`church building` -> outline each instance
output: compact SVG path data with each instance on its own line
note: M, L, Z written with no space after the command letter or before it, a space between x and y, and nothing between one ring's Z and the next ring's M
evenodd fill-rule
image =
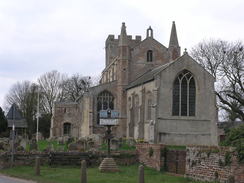
M217 117L216 100L214 90L214 86L215 78L196 62L186 51L181 56L181 50L178 41L175 22L173 21L168 48L155 39L153 35L153 30L150 26L146 32L146 38L142 40L141 36L135 36L135 38L127 34L125 23L122 23L121 32L117 39L113 34L108 36L105 43L105 68L102 73L100 84L91 88L79 102L65 103L55 103L51 125L50 134L51 137L62 137L66 135L74 137L84 137L93 134L104 134L105 127L100 125L99 114L100 110L110 109L119 111L119 122L117 126L113 127L113 133L118 137L122 137L140 139L150 143L158 143L174 145L217 145Z

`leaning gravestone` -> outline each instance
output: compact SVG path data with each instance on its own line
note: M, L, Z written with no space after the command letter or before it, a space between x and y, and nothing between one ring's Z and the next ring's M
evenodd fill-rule
M70 145L69 143L68 150L71 151L84 151L84 146L82 144L76 143L71 143Z
M37 144L35 140L33 140L30 144L30 151L37 150L38 148Z

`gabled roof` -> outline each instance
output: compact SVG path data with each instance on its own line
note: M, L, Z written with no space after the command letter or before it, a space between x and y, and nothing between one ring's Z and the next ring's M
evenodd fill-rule
M163 70L169 66L172 62L169 62L169 63L159 66L153 69L148 71L129 84L126 88L127 89L129 89L140 85L151 81L154 80L154 76L159 72L162 70Z
M183 59L190 59L194 61L200 66L200 64L196 62L193 58L186 53L176 59L170 62L163 65L157 67L143 74L132 82L126 87L127 90L131 88L133 88L140 85L151 81L154 80L155 76L156 75L167 68L171 65ZM213 78L215 78L212 75L203 68L204 71Z
M8 127L12 127L13 125L14 124L16 128L27 128L27 123L26 121L22 116L16 104L13 104L10 109L6 117L8 122Z
M164 49L167 49L167 47L166 47L161 43L155 39L151 37L148 37L146 38L138 44L133 47L133 49L137 48L138 47L145 42L149 40L151 40L158 45L160 45L158 46Z

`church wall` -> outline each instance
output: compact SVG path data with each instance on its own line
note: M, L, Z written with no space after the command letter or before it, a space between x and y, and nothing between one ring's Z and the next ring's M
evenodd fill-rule
M152 108L151 113L151 117L150 121L147 117L147 104L146 102L148 98L148 94L151 94L152 103L154 102L153 91L155 87L155 83L156 82L153 81L146 83L137 87L132 88L128 90L127 91L127 138L132 137L136 139L143 139L148 142L151 141L153 137L149 137L153 135L151 134L150 133L150 126L151 121L155 121L155 117L154 112L155 114L154 108ZM138 114L136 114L135 105L137 98L138 96L139 102L139 109ZM139 116L135 118L135 115ZM134 132L129 132L132 130ZM134 120L137 119L137 121ZM141 124L141 129L140 127Z
M129 74L130 81L132 81L139 77L140 75L144 73L148 70L156 66L158 66L164 64L168 62L170 58L170 56L167 50L167 48L160 44L158 42L151 38L148 38L141 43L141 44L134 48L131 54L130 69L131 72ZM152 50L153 52L153 61L151 62L147 62L147 52L148 50Z
M99 134L104 134L106 130L105 127L98 124L97 123L97 98L100 93L104 91L107 91L111 93L114 97L115 98L114 103L114 109L117 110L118 110L118 97L119 93L116 80L115 82L114 80L113 82L111 82L99 85L91 89L90 94L91 95L90 102L90 112L89 116L90 126L90 133ZM121 123L121 120L119 120L119 123ZM113 131L115 131L114 129ZM125 131L124 132L125 134Z
M183 56L181 59L175 62L167 68L161 72L160 77L160 92L158 100L158 111L157 115L158 121L158 138L159 142L163 143L179 145L193 144L206 145L217 145L216 110L215 102L214 85L214 80L212 76L208 73L199 65L188 56ZM172 116L172 95L173 83L178 73L185 69L189 70L193 74L196 84L196 108L195 116Z
M52 134L51 138L56 137L60 137L64 135L63 132L63 124L66 123L70 123L71 125L71 132L70 136L73 137L79 137L80 133L79 128L80 130L80 123L82 115L81 109L81 105L77 103L74 102L70 103L72 102L68 103L56 103L54 107L54 110L52 120L52 129L51 127Z

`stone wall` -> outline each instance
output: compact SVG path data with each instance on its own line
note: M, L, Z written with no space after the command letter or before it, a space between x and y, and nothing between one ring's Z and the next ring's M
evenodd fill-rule
M19 152L15 154L14 155L14 165L18 166L25 165L30 166L34 165L35 160L36 156L40 157L42 165L43 164L54 166L64 165L75 166L80 166L81 159L82 160L86 160L88 165L91 166L96 166L100 164L102 160L106 157L106 152L58 152L42 153L38 152L34 153L30 152ZM112 152L112 156L115 160L118 165L129 165L136 164L138 161L136 152L132 151L124 151L120 152ZM1 153L0 156L0 169L7 168L11 166L11 153Z
M238 161L237 154L234 150L234 148L227 147L223 147L193 146L187 147L186 164L186 176L195 180L208 181L229 182L233 182L233 179L237 183L244 183L244 164L240 164Z
M36 156L40 157L41 159L41 164L47 164L49 161L49 154L47 153L43 153L37 152L39 153L22 152L17 152L19 153L14 154L14 165L18 166L21 165L33 165L35 161ZM7 168L11 166L11 153L7 152L5 152L0 154L0 169Z

